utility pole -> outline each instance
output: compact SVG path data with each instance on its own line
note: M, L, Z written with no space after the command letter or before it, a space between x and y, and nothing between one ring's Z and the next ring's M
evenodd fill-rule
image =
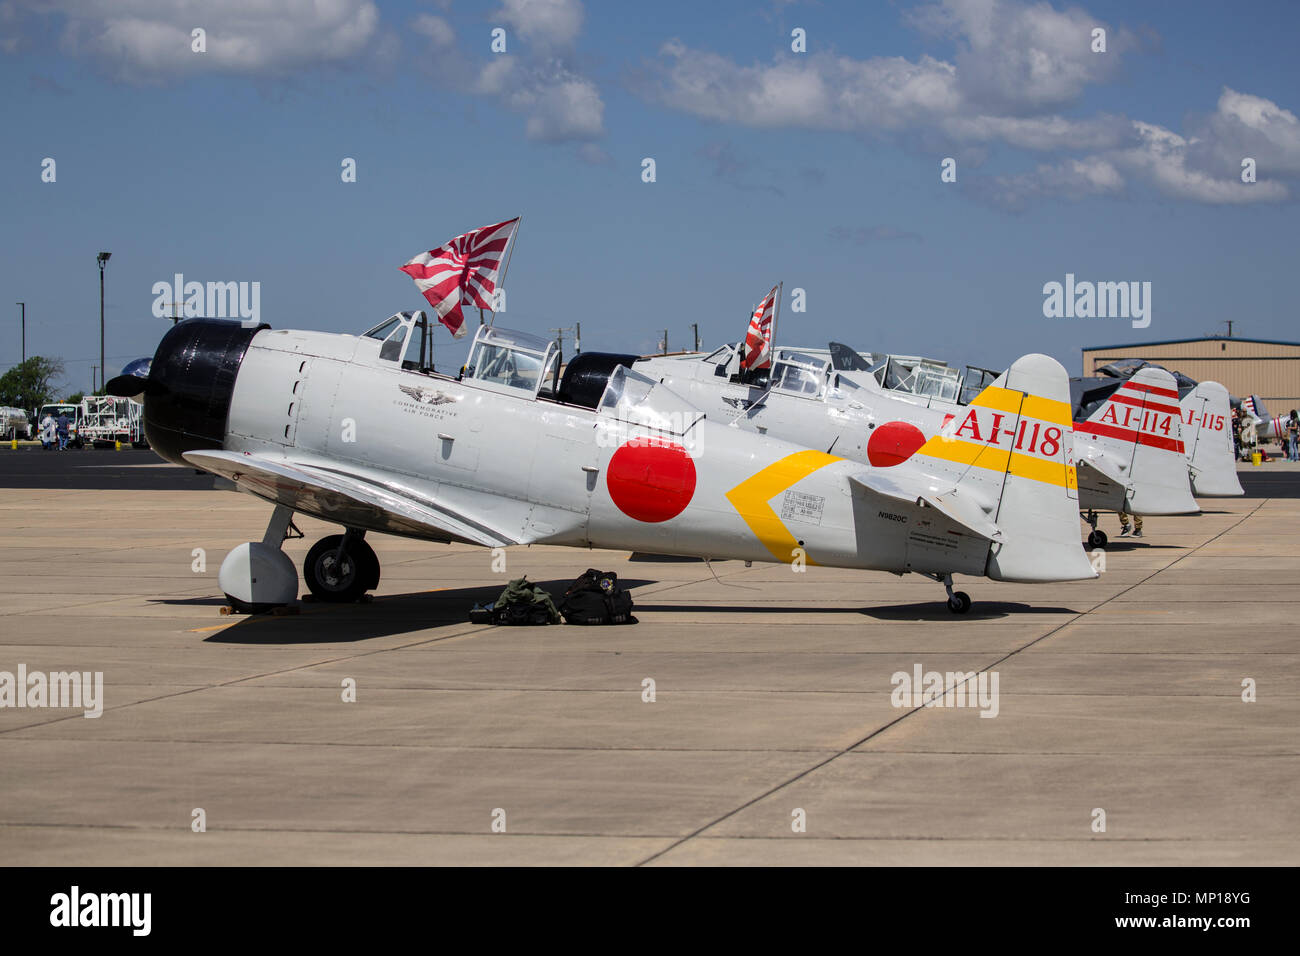
M555 340L562 354L563 352L563 344L564 334L570 331L574 331L574 329L569 327L565 327L561 328L552 328L549 330L557 334Z
M663 330L662 349L663 349L662 354L667 355L668 353L668 329Z
M96 383L96 372L97 366L92 363L92 394L94 394L96 390L95 381Z
M581 344L580 340L581 330L579 322L575 322L575 339L574 350L575 354L581 354Z
M101 340L100 373L102 379L105 367L105 349L104 298L104 272L106 264L111 257L111 252L101 252L97 255L100 277L100 312Z
M1228 328L1227 337L1232 337L1234 320L1225 320Z
M24 364L26 359L25 350L25 302L16 302L22 309L21 317L22 339L22 361Z
M698 323L692 323L691 327L693 331L694 347L694 352L700 352L699 342Z

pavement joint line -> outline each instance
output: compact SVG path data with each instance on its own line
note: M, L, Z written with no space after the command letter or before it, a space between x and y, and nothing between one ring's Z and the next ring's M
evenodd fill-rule
M515 831L494 834L476 830L364 830L352 828L308 827L250 827L224 826L219 830L206 831L210 833L262 834L267 833L323 834L358 836L461 836L501 840L512 838L607 839L674 840L678 834L621 832L616 833ZM1243 838L1205 838L1198 836L1136 837L996 836L953 837L916 834L897 836L853 835L815 837L806 839L846 842L921 842L982 843L991 841L1021 843L1204 843L1240 844ZM23 829L79 829L186 834L190 832L188 827L169 827L129 824L10 822L0 821L0 828ZM805 838L792 835L788 837L748 836L717 836L700 838L719 842L735 840L797 840L803 843Z
M104 708L104 712L121 710L139 705L222 688L318 666L345 661L387 652L456 638L482 632L479 630L422 639L391 647L375 648L354 654L301 664L296 666L202 686ZM84 715L75 713L61 716L54 719L0 730L0 736L21 730L47 726L76 718L84 719Z
M334 741L296 741L198 738L105 737L94 740L120 744L162 744L218 746L360 749L369 752L380 750L414 750L440 752L509 752L566 754L645 753L689 754L765 754L789 755L839 753L838 747L726 748L619 746L538 746L501 744L447 745L431 743L354 743ZM1018 758L1025 755L1069 759L1085 757L1182 758L1193 756L1203 760L1227 760L1271 758L1300 758L1300 752L1239 752L1235 753L1152 750L1119 751L1005 750L978 750L958 751L936 750L879 750L844 752L845 757L865 758L886 755L921 757L997 757ZM6 742L76 745L87 743L84 739L51 737L15 737Z
M660 858L730 818L812 774L884 733L905 719L929 708L922 705L904 711L901 715L886 723L855 743L797 773L702 826L673 844L638 862L635 866L643 866ZM1063 622L1033 640L974 672L971 676L949 688L945 687L944 695L988 670L1053 636L1083 617L1096 611L1125 593L1137 588L1233 530L1252 517L1272 499L1264 498L1253 508L1224 529L1145 577L1087 610L1076 614L1071 620Z

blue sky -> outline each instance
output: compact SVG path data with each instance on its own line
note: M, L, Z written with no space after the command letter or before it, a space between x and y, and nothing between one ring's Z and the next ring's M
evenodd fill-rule
M108 371L151 351L168 323L151 315L153 284L180 272L193 281L260 281L262 319L276 326L355 332L423 301L399 264L475 226L523 214L501 323L535 332L581 322L585 349L651 351L665 326L674 348L685 344L695 321L707 346L740 337L750 308L777 280L806 291L807 312L782 311L779 345L823 345L828 340L1002 368L1025 351L1047 351L1077 373L1082 345L1168 339L1219 331L1230 317L1239 336L1298 339L1291 290L1300 230L1294 199L1300 187L1300 78L1294 51L1300 7L1290 3L1037 3L955 0L945 3L602 3L555 0L412 2L240 0L213 14L186 0L0 0L1 170L0 368L19 359L18 299L27 301L27 353L62 356L69 389L87 387L99 352L97 251L113 251L107 274ZM1045 319L1042 286L1070 272L1082 280L1152 282L1152 326L1140 331L1121 319ZM464 347L440 334L438 365L456 365ZM1240 183L1238 163L1255 157L1258 182ZM207 53L190 51L191 27L207 30ZM942 158L957 159L957 183L940 182ZM1107 29L1107 52L1089 50L1092 27ZM342 158L357 160L357 183L340 181ZM506 54L490 52L492 28L506 30ZM655 158L657 182L641 182L642 158ZM41 182L43 158L56 159L57 182ZM793 28L806 30L807 53L791 51Z

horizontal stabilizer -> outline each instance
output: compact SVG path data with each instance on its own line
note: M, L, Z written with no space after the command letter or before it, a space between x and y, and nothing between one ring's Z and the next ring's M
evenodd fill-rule
M963 493L956 485L941 492L932 491L923 479L904 473L886 474L878 470L851 476L850 480L871 495L887 499L891 502L903 502L919 508L930 507L939 511L949 519L977 536L990 541L1003 541L1003 533L989 517L992 506L979 503L971 492Z

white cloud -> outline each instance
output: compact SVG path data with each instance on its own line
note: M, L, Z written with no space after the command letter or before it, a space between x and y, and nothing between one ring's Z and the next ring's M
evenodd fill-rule
M429 38L433 47L437 49L443 49L451 47L455 42L455 32L448 22L444 19L435 15L422 13L414 17L410 25L412 31Z
M1118 71L1123 53L1137 45L1131 32L1115 29L1075 6L1060 12L1045 2L1027 4L1006 0L945 0L941 3L918 9L908 19L926 32L954 39L957 47L956 68L964 96L969 103L1001 112L1017 113L1059 108L1076 101L1089 85L1107 82ZM1092 52L1092 31L1099 27L1106 30L1106 53Z
M1226 175L1218 175L1190 163L1191 147L1198 144L1157 125L1133 121L1140 140L1139 146L1110 154L1116 164L1144 177L1164 193L1176 198L1216 204L1279 201L1289 198L1289 191L1286 185L1276 180L1263 180L1250 184L1242 183L1238 169Z
M665 59L657 88L648 93L664 105L704 118L759 127L802 126L812 128L851 130L876 127L895 128L915 122L919 114L947 114L959 105L952 84L952 66L926 57L915 63L900 57L884 57L861 61L824 53L781 58L770 65L741 66L715 53L690 49L674 38L663 45L660 52Z
M115 77L136 82L152 82L169 76L212 70L243 74L280 74L312 66L344 62L364 54L378 39L379 12L373 0L229 0L220 4L172 0L11 0L5 28L20 30L22 17L63 16L60 45L65 54L97 58ZM192 32L196 27L206 31L206 53L192 52Z
M1040 164L1034 171L1013 175L974 179L974 191L982 198L997 205L1014 210L1023 209L1031 199L1044 198L1081 199L1090 196L1120 194L1127 185L1120 171L1109 161L1097 155L1080 159L1068 159L1056 164Z
M598 139L603 133L603 118L604 104L594 83L585 78L560 69L529 77L504 95L504 102L512 110L527 114L526 135L530 140L552 143Z
M1136 179L1177 198L1210 203L1241 203L1285 200L1291 193L1283 178L1300 176L1300 119L1270 100L1225 88L1213 113L1191 127L1186 138L1164 128L1118 115L1066 116L1060 110L1078 103L1089 86L1115 77L1124 52L1137 46L1133 33L1111 27L1076 6L1059 11L1047 2L1024 3L1013 0L945 0L914 11L906 18L926 34L954 42L952 61L924 53L915 59L879 56L860 60L828 52L794 56L780 51L770 63L741 64L714 52L689 48L679 39L666 41L641 84L640 95L670 108L711 121L763 128L810 128L888 137L926 152L950 149L968 169L981 163L990 145L1043 153L1080 154L1015 175L974 179L974 192L1001 205L1018 208L1031 198L1115 195ZM1260 179L1254 184L1240 183L1242 158L1255 158ZM1093 29L1106 29L1106 52L1093 52Z
M503 6L492 15L511 26L524 41L536 47L542 53L571 48L580 33L584 14L583 6L579 0L504 0Z
M515 29L527 44L522 51L508 44L513 53L493 55L479 70L471 89L476 92L497 97L507 109L525 116L525 135L530 140L543 143L590 142L604 136L604 103L596 83L571 66L571 50L581 30L584 11L579 0L507 0L495 15ZM595 152L579 153L584 161L602 163Z
M1262 97L1241 93L1225 86L1218 101L1216 111L1200 123L1193 125L1196 138L1190 149L1197 161L1224 174L1239 174L1242 158L1255 158L1261 176L1300 176L1300 123L1295 114Z

